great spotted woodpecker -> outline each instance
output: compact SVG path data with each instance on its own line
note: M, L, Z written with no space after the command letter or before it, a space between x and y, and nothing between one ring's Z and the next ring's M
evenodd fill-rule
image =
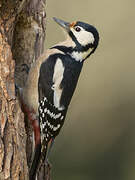
M33 125L35 137L35 154L33 162L31 167L30 174L30 180L34 180L36 175L36 171L38 167L39 161L45 162L48 147L48 143L56 137L59 133L64 123L65 118L69 105L77 84L79 76L83 66L84 61L95 51L98 45L99 40L99 36L98 32L95 27L86 23L78 21L77 22L69 23L59 19L53 18L66 32L68 38L63 42L59 43L55 45L46 51L33 65L30 70L26 84L26 85L23 91L23 103L24 111L28 114L28 118L31 119Z

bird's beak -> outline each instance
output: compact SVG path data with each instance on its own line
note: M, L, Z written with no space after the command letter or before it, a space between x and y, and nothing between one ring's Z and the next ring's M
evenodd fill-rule
M64 21L57 18L53 17L53 20L66 30L68 33L70 29L70 23Z

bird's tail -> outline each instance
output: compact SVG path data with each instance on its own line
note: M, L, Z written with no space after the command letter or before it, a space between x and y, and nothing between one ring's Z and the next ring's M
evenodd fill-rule
M44 144L44 146L40 144L37 144L35 148L34 157L34 159L33 159L29 174L29 179L31 180L35 180L36 176L37 170L40 169L45 162L47 153L47 145Z
M34 159L33 159L29 174L29 180L35 180L36 176L36 173L38 168L41 156L41 143L36 145L34 155Z
M43 141L42 143L44 144L42 144L41 153L40 163L41 165L44 164L46 161L47 151L48 147L47 149L48 145L48 142Z

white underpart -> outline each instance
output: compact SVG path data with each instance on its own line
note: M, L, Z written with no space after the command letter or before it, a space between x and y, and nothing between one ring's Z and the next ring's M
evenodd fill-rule
M60 106L60 102L62 91L62 89L60 87L61 82L63 78L64 71L64 67L61 60L58 58L55 65L54 69L53 82L54 83L52 87L52 88L54 91L54 96L53 100L54 102L54 106L60 110L64 109L61 107Z
M81 28L81 31L78 32L74 30L76 29L72 28L71 30L79 43L83 46L85 46L90 43L91 44L92 43L93 44L95 39L94 38L93 34L90 32L86 31L86 30L79 26L79 28Z
M73 51L71 55L76 61L80 61L80 62L85 59L88 55L88 53L89 55L92 50L91 48L89 49L87 50L89 51L81 52Z

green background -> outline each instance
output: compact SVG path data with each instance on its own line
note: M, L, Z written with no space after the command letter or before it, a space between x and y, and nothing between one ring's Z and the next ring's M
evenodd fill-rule
M135 180L135 77L135 5L135 1L131 0L51 0L47 0L47 20L46 43L46 48L51 46L64 39L63 33L61 29L52 19L53 16L70 22L79 20L92 24L97 28L100 34L100 41L99 46L95 53L85 62L78 85L70 106L63 129L60 134L56 139L53 149L50 156L50 161L52 165L52 179L55 180Z

